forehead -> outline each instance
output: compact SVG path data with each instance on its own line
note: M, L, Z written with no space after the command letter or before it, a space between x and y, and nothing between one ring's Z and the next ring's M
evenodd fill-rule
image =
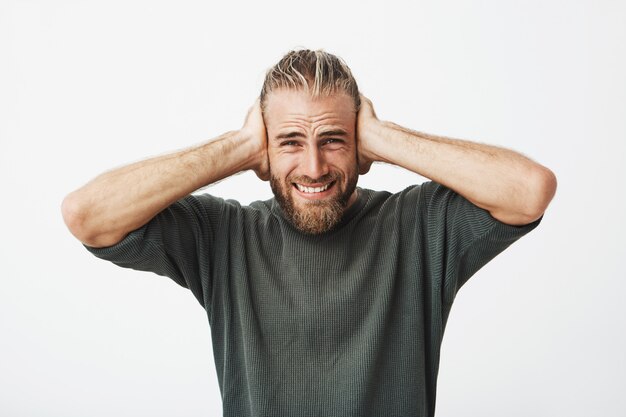
M268 129L284 127L293 124L309 124L313 125L326 124L341 125L347 129L353 127L356 119L356 113L353 99L347 94L342 92L326 96L313 97L307 91L283 89L271 92L266 99L264 115Z

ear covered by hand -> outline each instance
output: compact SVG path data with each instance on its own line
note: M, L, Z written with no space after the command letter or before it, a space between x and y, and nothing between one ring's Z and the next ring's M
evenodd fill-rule
M375 113L372 102L368 98L361 94L361 105L357 115L357 142L359 169L359 174L364 175L369 171L373 162L377 160L371 150L371 146L374 135L374 129L376 124L380 122Z
M266 181L270 179L267 145L267 134L260 103L258 98L248 112L243 126L241 130L242 134L252 140L257 150L255 153L256 157L252 164L252 168L256 174L261 180Z

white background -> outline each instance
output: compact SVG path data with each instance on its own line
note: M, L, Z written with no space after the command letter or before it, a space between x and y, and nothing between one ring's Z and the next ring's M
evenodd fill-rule
M271 1L266 2L1 0L0 5L0 344L0 416L208 416L222 413L205 313L190 293L164 277L119 268L92 256L66 230L59 211L63 196L105 170L201 142L241 126L246 112L258 94L265 71L292 47L323 48L346 59L365 94L371 98L380 118L423 131L500 145L517 150L553 169L559 180L559 190L540 227L482 269L459 293L443 343L437 402L437 416L623 416L626 408L625 271L626 88L626 6L621 1L413 1L409 2ZM271 197L269 186L247 172L208 189L213 194L246 202ZM360 180L360 186L396 191L423 179L395 167L378 166Z

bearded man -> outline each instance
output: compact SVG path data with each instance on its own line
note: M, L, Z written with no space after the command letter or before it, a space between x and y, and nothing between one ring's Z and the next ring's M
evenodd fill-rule
M164 275L190 290L206 311L212 334L213 350L225 416L434 416L440 346L451 305L460 287L482 266L538 224L555 192L557 181L550 170L511 150L416 132L376 118L371 101L361 95L351 71L340 58L322 51L300 50L289 52L268 72L259 98L250 110L242 129L227 133L205 144L107 172L67 196L61 209L68 228L93 254L122 266ZM198 189L244 170L254 170L261 180L269 180L275 198L244 206L206 194L190 194ZM373 161L398 165L431 180L394 194L357 188L358 176L367 173Z

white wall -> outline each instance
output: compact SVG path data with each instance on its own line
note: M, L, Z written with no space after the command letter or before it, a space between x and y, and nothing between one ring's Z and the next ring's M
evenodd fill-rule
M123 416L220 415L221 406L205 314L190 293L165 278L119 268L90 256L65 228L58 208L64 195L104 170L203 141L239 126L259 91L264 71L292 47L323 48L342 57L350 64L364 93L372 99L379 116L421 131L486 142L516 149L553 169L559 178L559 191L541 226L479 272L460 293L452 313L443 346L437 405L438 416L622 416L626 407L624 393L626 371L624 239L626 135L626 5L617 1L466 1L346 2L322 0L305 4L290 1L236 2L174 1L0 0L0 259L0 414L4 416ZM211 193L246 202L271 197L269 186L248 172L208 189ZM370 188L397 190L422 179L396 168L377 166L359 184Z

